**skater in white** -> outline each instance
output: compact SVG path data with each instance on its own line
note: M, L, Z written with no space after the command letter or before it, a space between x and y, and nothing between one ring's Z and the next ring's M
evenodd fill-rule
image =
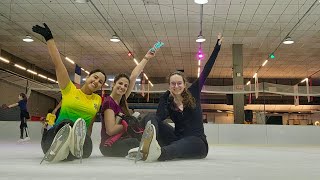
M101 97L93 92L100 89L105 82L106 76L103 71L99 70L99 69L91 71L87 77L84 85L79 89L71 82L66 68L62 61L51 32L48 26L44 23L44 27L37 25L32 28L33 31L41 35L45 38L52 61L55 67L58 82L62 95L62 101L60 114L53 127L43 134L41 145L43 152L45 153L44 160L51 162L55 162L67 159L68 160L72 160L76 158L86 158L90 156L92 152L92 142L90 138L93 124L94 123L96 114L100 108L101 102Z
M182 73L178 71L170 74L169 77L169 89L161 96L156 115L149 114L144 118L148 122L147 124L139 147L137 159L141 159L147 162L172 160L177 158L188 159L195 159L206 158L208 151L208 145L204 131L200 98L201 90L212 68L220 50L222 39L221 34L219 34L217 42L213 51L198 79L194 81L188 89L186 86L186 79ZM168 117L175 123L175 128L166 123L162 122Z
M31 93L31 89L30 90L29 88L27 93L28 94L20 93L18 97L19 101L16 103L9 105L3 104L2 107L3 109L7 109L19 106L20 110L20 139L18 140L18 144L19 143L30 141L30 139L28 129L27 122L30 118L29 111L28 113L27 106L27 102L29 97ZM24 131L26 136L24 139Z
M149 60L155 56L155 52L149 51L142 60L133 70L131 74L130 78L125 74L118 74L115 78L112 87L112 91L110 96L105 97L102 106L102 117L101 138L100 149L101 153L105 156L122 157L126 156L128 151L132 148L139 146L139 142L141 138L143 131L143 123L139 124L138 120L134 117L130 117L131 115L128 109L127 104L127 99L134 87L137 78ZM136 114L134 112L133 116Z

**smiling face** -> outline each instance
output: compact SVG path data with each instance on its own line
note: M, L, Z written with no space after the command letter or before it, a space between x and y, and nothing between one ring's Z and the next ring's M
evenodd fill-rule
M127 92L129 85L129 79L126 77L122 77L120 78L116 81L113 84L112 93L114 93L121 96L125 94Z
M175 95L181 95L181 94L184 90L186 87L186 83L181 75L178 74L174 74L170 76L169 81L169 90Z
M94 92L100 89L101 89L101 88L105 81L105 77L106 78L104 74L100 72L97 72L93 73L86 78L85 85L91 92Z

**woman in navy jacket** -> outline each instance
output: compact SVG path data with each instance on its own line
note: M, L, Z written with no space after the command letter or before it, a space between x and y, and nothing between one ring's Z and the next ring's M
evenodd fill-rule
M141 141L141 145L142 159L149 162L158 160L161 161L169 160L177 158L185 158L183 159L191 158L195 159L206 158L208 151L208 147L202 119L202 113L200 97L202 87L212 68L220 50L222 39L221 34L219 33L217 42L213 51L198 79L188 88L186 86L186 79L182 73L178 71L170 74L169 77L169 90L167 91L161 96L156 115L149 114L144 118L147 122L149 119L151 123L147 123L144 135ZM174 128L168 124L163 122L168 116L176 126Z

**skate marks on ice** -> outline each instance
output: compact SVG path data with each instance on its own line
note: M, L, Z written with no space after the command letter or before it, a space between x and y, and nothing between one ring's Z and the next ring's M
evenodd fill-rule
M1 146L0 151L0 180L5 179L58 179L84 179L88 180L95 179L104 179L107 177L113 177L110 179L148 179L163 180L163 178L170 179L213 179L228 179L232 180L253 179L265 180L276 179L318 179L320 172L316 169L320 164L320 147L281 147L235 146L211 146L207 158L200 160L178 160L163 162L144 163L143 161L139 161L135 164L133 160L122 158L103 157L99 151L98 147L94 146L93 152L90 158L84 159L82 165L77 161L53 163L44 163L39 166L39 162L43 156L39 143L33 143L18 145L14 142L10 143L4 143L0 142Z

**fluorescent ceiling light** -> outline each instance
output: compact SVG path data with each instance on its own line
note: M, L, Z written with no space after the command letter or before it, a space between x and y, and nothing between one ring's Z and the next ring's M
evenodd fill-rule
M26 71L32 74L36 74L34 75L38 74L36 72L29 69Z
M112 78L110 78L107 80L113 82L115 80ZM140 79L136 79L137 82L140 82L142 80Z
M257 74L256 72L253 77L254 79L257 75Z
M14 66L20 69L25 70L26 70L26 68L20 65L16 64Z
M47 79L47 77L41 74L38 74L38 76L42 78Z
M75 62L69 58L67 57L65 57L66 60L73 64L75 64Z
M148 78L146 74L145 73L143 74L146 79L148 80Z
M268 60L265 60L263 64L261 65L264 66L267 64Z
M53 82L56 83L56 81L54 79L48 78L48 80Z
M0 57L0 60L6 63L9 63L10 61L2 57Z
M137 66L139 64L135 58L133 60Z

